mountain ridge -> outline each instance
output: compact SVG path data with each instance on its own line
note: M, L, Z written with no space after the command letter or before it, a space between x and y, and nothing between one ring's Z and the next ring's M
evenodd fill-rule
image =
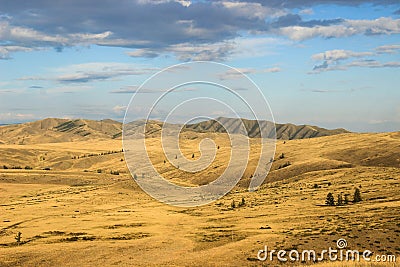
M121 137L123 125L122 123L111 119L106 119L97 121L84 119L72 119L46 118L46 119L19 124L6 125L0 126L0 144L20 144L49 143L66 142L93 139L115 139ZM228 132L236 134L245 134L252 138L261 137L260 132L267 133L264 137L273 138L275 135L277 139L286 140L311 138L341 134L350 132L344 129L336 129L330 130L316 126L304 125L297 125L289 123L283 124L275 124L276 130L276 135L273 130L274 123L267 121L259 121L244 119L219 117L221 118L185 125L179 124L169 124L170 126L182 128L185 131L191 131L197 133L223 133ZM160 132L163 124L161 121L150 121L147 129L152 134ZM127 124L136 127L137 132L140 128L139 126L144 124L145 120L138 120ZM242 123L246 128L241 127Z

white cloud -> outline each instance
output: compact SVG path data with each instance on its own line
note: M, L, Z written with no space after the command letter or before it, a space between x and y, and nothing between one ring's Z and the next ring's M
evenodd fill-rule
M28 47L18 46L0 46L0 59L9 59L11 58L10 54L16 52L24 52L33 51L33 49Z
M387 62L380 62L375 59L370 58L379 56L383 54L387 54L396 53L400 46L396 45L384 45L386 46L381 46L374 49L374 52L357 52L349 50L331 50L316 54L312 55L311 58L315 61L322 61L322 63L315 65L311 73L319 73L324 71L341 70L345 70L351 67L357 67L380 68L395 68L400 67L400 62L395 61ZM357 59L358 60L349 61L353 59Z
M281 68L277 67L272 67L270 68L263 69L243 68L231 69L226 72L219 75L219 78L222 80L237 79L243 77L243 74L247 75L261 73L273 73L282 71Z
M310 9L304 9L299 12L300 15L313 15L314 13L313 9L309 8Z
M180 60L184 61L197 60L201 61L214 60L222 60L236 58L243 58L264 56L269 54L273 54L273 48L290 43L287 41L283 41L276 38L266 37L259 37L255 38L236 38L230 41L214 43L201 44L183 43L169 46L161 49L149 48L143 48L128 52L126 54L132 57L146 57L151 58L160 56L161 54L168 53L172 54ZM270 47L270 49L266 49L266 47Z
M386 45L380 46L375 49L378 53L391 54L395 54L399 52L400 48L400 44L394 44L390 45Z
M52 80L57 81L63 83L83 83L95 81L101 81L124 76L141 75L151 73L159 69L154 68L150 68L143 66L142 67L137 65L124 63L106 62L90 62L92 63L87 63L70 65L65 67L54 69L52 74L45 77L41 76L36 76L22 77L18 80Z
M330 38L336 37L335 38L352 36L358 34L374 35L375 34L383 34L387 35L400 33L400 19L393 19L389 17L383 17L373 20L343 20L343 22L338 24L323 26L318 25L313 27L299 26L289 26L278 29L277 32L288 37L293 40L299 41L317 37Z
M0 39L7 40L11 41L15 43L21 43L30 44L37 43L39 47L41 45L39 44L50 43L54 45L65 46L81 45L94 44L99 41L106 39L112 35L112 32L108 31L103 32L95 34L83 33L75 33L62 35L58 34L47 34L30 28L10 25L7 21L0 21Z
M262 20L268 17L270 18L282 16L288 13L283 9L279 9L265 6L260 3L252 2L246 2L226 1L216 2L216 4L222 4L226 8L236 13L235 15L243 17L260 19Z
M127 106L123 106L117 105L112 108L112 109L114 113L119 114L125 113L125 112L127 108Z
M6 113L0 113L0 120L3 121L8 121L6 122L15 121L20 121L33 119L36 116L33 114L28 114L16 113L8 112Z
M170 53L175 55L179 60L186 61L194 60L203 61L213 60L224 59L230 54L232 49L234 48L234 44L231 42L220 42L222 43L206 44L199 44L195 45L190 43L183 43L170 46L161 50L151 48L147 48L137 49L126 54L132 57L156 57L163 53Z
M358 61L354 61L346 65L348 67L360 67L379 68L386 68L384 67L391 68L396 68L400 67L400 62L392 61L394 62L384 62L384 63L376 61L377 60L356 60Z
M348 59L354 57L360 57L371 56L375 54L372 52L356 52L348 50L331 50L325 52L316 54L312 56L313 61L314 60L324 60L330 62L334 62L336 61Z

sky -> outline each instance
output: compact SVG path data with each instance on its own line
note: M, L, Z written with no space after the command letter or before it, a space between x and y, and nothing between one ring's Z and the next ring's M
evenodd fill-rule
M33 1L11 0L0 0L0 124L17 123L52 117L64 118L113 119L122 121L129 102L145 81L163 69L172 65L193 61L210 61L222 63L236 68L256 83L268 101L276 123L310 124L328 128L345 128L352 131L367 132L400 131L400 2L396 0L328 0L265 1L259 0L232 1L146 0L90 0L86 1L70 0L37 0ZM146 112L138 106L133 117L138 119L146 117ZM219 95L219 91L206 88L207 93ZM190 89L176 93L190 94ZM229 115L214 110L216 115Z

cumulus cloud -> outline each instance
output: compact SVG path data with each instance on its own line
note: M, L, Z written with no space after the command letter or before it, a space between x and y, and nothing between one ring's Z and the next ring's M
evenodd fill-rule
M269 16L273 16L284 13L276 8L265 7L258 3L217 2L209 1L191 3L187 1L121 1L117 4L107 1L88 1L84 2L76 0L65 2L56 2L48 0L37 0L28 4L17 1L1 5L0 13L10 15L1 21L0 28L0 37L12 44L28 44L32 47L59 47L86 44L129 47L165 47L189 42L198 44L219 42L237 36L241 30L261 30L265 25L264 20Z
M254 0L242 1L225 0L221 1L155 0L118 1L118 5L109 1L91 0L82 2L78 0L62 1L40 0L25 2L19 0L11 1L0 0L0 59L10 59L10 53L35 49L52 48L62 51L63 47L95 45L133 48L129 55L133 57L144 57L151 58L167 53L174 55L180 60L224 60L236 50L234 41L245 33L246 36L260 36L281 35L296 41L319 37L327 38L351 36L357 34L395 34L400 32L400 21L388 17L374 20L350 20L342 18L305 21L300 15L312 14L312 6L322 4L330 4L355 6L365 3L380 5L398 4L398 0L312 0L290 1L273 0L269 1ZM298 14L291 14L291 8L301 9Z

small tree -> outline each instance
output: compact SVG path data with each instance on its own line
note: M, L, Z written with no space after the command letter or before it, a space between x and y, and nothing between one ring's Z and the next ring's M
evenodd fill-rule
M337 201L337 206L342 206L343 204L343 199L342 194L338 194Z
M285 157L284 153L282 153L279 157L280 159L284 159Z
M134 174L134 179L137 180L138 178L137 174Z
M232 199L231 208L233 209L237 208L236 207L235 201L233 200Z
M354 203L356 203L362 201L361 194L361 193L359 189L360 188L356 188L354 193L353 202Z
M192 158L195 158L194 152L192 155Z
M20 244L21 240L22 233L20 232L19 231L15 237L16 242L19 244Z
M330 192L327 194L326 201L326 205L330 206L334 206L335 204L335 202L333 194Z
M240 206L244 206L245 204L245 200L243 196L240 203Z

